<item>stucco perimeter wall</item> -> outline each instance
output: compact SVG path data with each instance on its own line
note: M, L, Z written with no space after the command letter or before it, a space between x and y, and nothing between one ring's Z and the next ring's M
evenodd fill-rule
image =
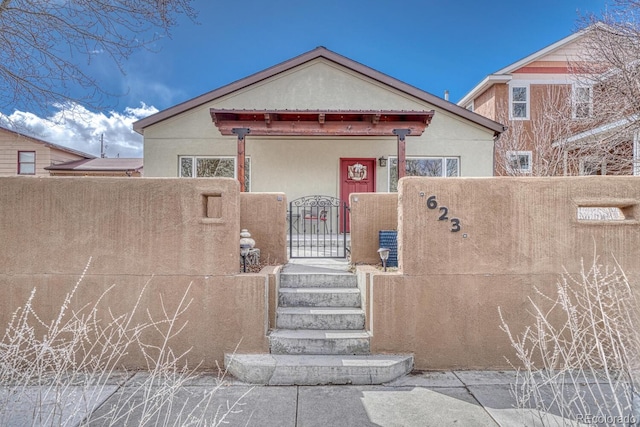
M258 352L268 350L265 334L268 323L267 307L269 274L239 274L240 193L237 181L230 179L148 179L132 180L125 178L0 178L0 325L7 325L14 311L25 304L32 289L37 289L33 307L42 321L48 323L57 316L65 296L75 285L90 257L91 263L66 313L98 303L100 318L110 319L109 309L115 315L130 312L139 296L141 300L133 322L148 322L147 309L156 320L162 318L163 305L171 314L183 299L192 303L178 321L187 325L170 345L179 354L192 348L186 361L192 366L214 369L216 360L222 361L224 352L231 351L240 343L239 351ZM147 368L142 355L134 347L125 361L129 367ZM161 337L151 332L147 342L159 345ZM100 295L113 284L113 289L100 299ZM260 206L268 201L256 200ZM256 228L256 235L264 232Z
M636 288L640 282L640 179L633 177L577 177L573 178L470 178L448 179L408 178L402 180L399 190L399 259L401 273L360 272L366 276L369 327L373 333L372 352L415 352L416 369L501 368L508 366L504 356L516 361L505 332L500 331L499 306L513 333L519 333L528 325L533 325L528 297L540 301L533 287L552 297L556 295L555 283L564 270L574 274L579 272L581 259L589 266L597 252L602 263L613 265L613 255ZM578 206L621 207L626 219L621 221L578 221L577 214ZM429 209L428 200L435 195L436 209ZM443 206L447 208L447 219L439 222ZM452 232L456 228L454 218L459 219L460 231Z
M379 247L379 230L397 230L398 222L398 193L352 193L350 197L350 207L351 263L356 265L361 264L375 264L381 262L377 251Z
M287 237L286 233L287 215L287 200L284 193L240 193L240 227L249 231L256 243L255 247L260 249L262 262L271 265L285 264L287 260Z

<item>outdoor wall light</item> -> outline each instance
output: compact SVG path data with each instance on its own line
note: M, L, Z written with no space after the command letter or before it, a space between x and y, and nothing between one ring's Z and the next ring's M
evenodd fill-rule
M386 263L389 257L390 249L386 248L379 248L378 251L377 251L382 262L384 268L384 272L388 271L387 270Z
M242 229L240 236L241 236L240 241L240 254L243 260L243 272L246 272L246 258L250 251L255 245L255 240L251 238L251 236L247 229Z
M381 167L386 167L387 165L387 158L386 158L383 156L382 156L378 159L379 161L380 168Z

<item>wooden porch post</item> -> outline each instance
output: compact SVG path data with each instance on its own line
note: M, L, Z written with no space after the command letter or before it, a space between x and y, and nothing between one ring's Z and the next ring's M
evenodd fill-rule
M238 135L237 148L237 166L238 170L237 174L240 185L240 192L245 192L245 140L245 136L250 133L250 128L233 128L231 133Z
M411 129L394 129L393 134L397 135L397 154L398 180L406 175L406 143L405 139L406 135L411 134Z

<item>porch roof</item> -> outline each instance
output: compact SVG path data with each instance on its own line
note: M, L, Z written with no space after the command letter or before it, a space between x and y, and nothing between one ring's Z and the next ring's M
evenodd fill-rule
M393 130L399 128L411 130L410 136L420 136L431 121L435 111L367 110L251 110L217 109L211 108L210 112L212 120L218 128L222 135L233 135L232 128L250 128L250 136L393 136Z

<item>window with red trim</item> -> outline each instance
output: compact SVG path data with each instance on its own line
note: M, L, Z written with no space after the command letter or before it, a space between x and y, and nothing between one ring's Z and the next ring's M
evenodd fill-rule
M17 171L19 175L35 175L35 167L36 155L35 151L18 151L18 169Z

